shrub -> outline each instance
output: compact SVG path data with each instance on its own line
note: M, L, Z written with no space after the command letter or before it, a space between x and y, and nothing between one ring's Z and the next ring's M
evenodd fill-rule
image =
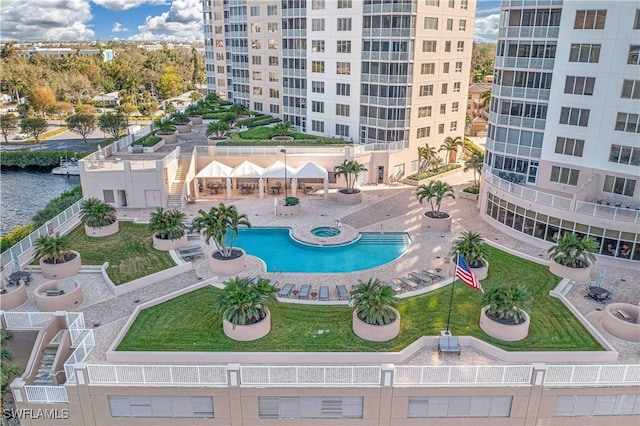
M184 225L185 214L177 209L165 210L161 207L152 212L151 215L149 225L150 230L156 234L157 238L168 240L175 240L181 238L185 233L185 223Z
M235 277L225 283L225 287L222 292L216 294L216 298L215 303L218 311L224 319L230 322L234 325L247 325L256 323L262 320L266 315L266 308L268 305L276 302L275 294L277 290L264 279L259 279L255 284L247 278Z
M474 185L464 188L463 191L464 192L472 194L479 194L479 188L480 188L479 184L475 184L477 185Z
M151 147L163 140L159 137L154 134L155 133L151 133L140 139L138 140L133 142L132 145L141 145L144 147Z
M501 286L493 287L486 291L482 298L483 305L488 306L486 313L493 319L499 322L510 324L519 324L525 321L524 311L528 310L532 299L531 293L522 285L515 285L505 286Z
M453 245L453 251L458 253L467 263L471 267L478 268L484 266L486 263L486 259L488 255L488 247L481 235L471 231L461 233L461 237L456 240Z
M399 302L394 291L389 287L384 285L377 279L370 278L367 282L360 281L353 293L350 301L357 313L358 318L368 324L375 325L384 325L389 324L396 320L396 315L392 308L398 306Z
M407 179L418 181L432 177L460 167L462 167L458 164L454 163L447 166L443 166L436 168L438 169L423 172L408 176Z
M27 223L27 224L15 226L8 234L0 238L0 252L3 252L19 242L33 232L35 229L32 223Z
M38 228L78 201L82 198L82 189L80 185L71 190L63 192L63 193L49 202L45 207L45 208L36 213L32 218L33 223L35 228Z
M111 225L117 221L116 208L97 198L89 198L83 202L81 206L81 220L86 226L96 228Z
M285 198L285 206L294 206L298 204L299 204L299 198L290 196Z
M557 240L557 244L548 250L551 259L561 265L573 268L585 268L597 261L594 253L598 252L599 244L593 237L588 236L581 238L573 233L566 232Z

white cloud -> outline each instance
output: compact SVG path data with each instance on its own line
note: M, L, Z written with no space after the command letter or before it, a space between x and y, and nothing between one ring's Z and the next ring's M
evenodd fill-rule
M202 6L200 0L174 0L169 10L159 16L147 16L145 24L138 26L139 34L129 37L130 40L139 41L157 40L194 41L203 39L202 26Z
M500 16L499 14L494 14L481 18L476 18L475 22L474 37L474 41L482 43L487 42L491 42L495 43L497 39Z
M118 22L115 22L112 29L112 32L127 32L130 30L127 28L122 26L122 24Z
M93 0L93 3L97 4L105 8L110 10L121 11L130 9L138 7L145 4L148 5L162 5L167 4L167 0Z
M35 2L20 0L2 0L2 12L1 31L3 39L28 40L84 40L93 38L96 34L87 24L92 18L89 0L42 0Z

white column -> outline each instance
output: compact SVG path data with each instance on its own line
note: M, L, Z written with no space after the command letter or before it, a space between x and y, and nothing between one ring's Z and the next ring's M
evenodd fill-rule
M324 179L324 199L328 199L328 195L329 185L328 177Z
M232 194L233 190L232 187L232 183L231 178L226 178L227 200L228 199L232 199Z
M263 199L264 197L264 180L261 176L259 179L259 195L260 199Z
M292 181L291 187L292 191L291 193L293 198L297 196L297 178L293 178Z

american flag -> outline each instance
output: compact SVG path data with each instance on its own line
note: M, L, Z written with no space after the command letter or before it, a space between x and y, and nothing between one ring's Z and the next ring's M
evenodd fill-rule
M456 267L455 276L461 280L466 284L471 287L484 293L483 289L480 283L475 276L464 259L458 254L457 257L457 263Z

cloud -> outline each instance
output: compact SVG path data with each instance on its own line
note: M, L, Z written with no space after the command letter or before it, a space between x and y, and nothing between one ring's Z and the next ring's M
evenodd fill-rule
M203 39L202 28L202 6L200 0L174 0L169 10L158 16L147 16L145 24L138 26L139 33L128 38L131 40L138 41L161 40L192 41Z
M500 14L494 14L481 18L476 18L475 23L474 35L474 39L476 42L483 43L490 42L495 43L497 39L498 31L498 27L500 18Z
M115 22L112 29L112 32L127 32L130 30L127 28L123 27L121 23L117 22Z
M163 5L167 4L167 0L93 0L93 4L94 3L103 7L110 10L122 11L138 7L145 4L153 6L156 5Z
M95 32L86 25L92 18L89 0L42 0L35 2L20 0L2 0L2 12L1 31L3 39L28 40L84 40L94 38Z

